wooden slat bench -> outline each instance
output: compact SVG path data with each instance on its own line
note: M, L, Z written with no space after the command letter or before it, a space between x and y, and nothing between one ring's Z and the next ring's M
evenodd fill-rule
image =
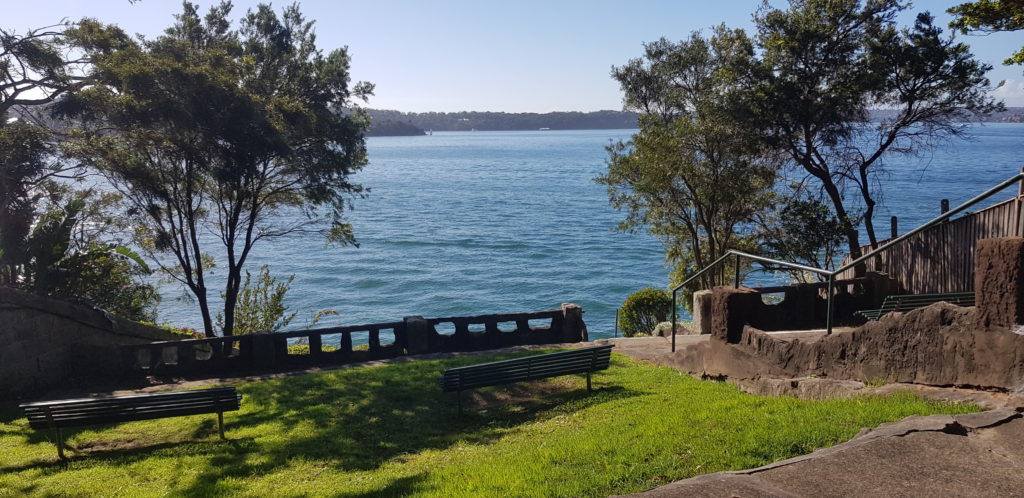
M75 427L211 413L218 413L219 435L224 440L223 412L239 410L241 397L232 386L188 391L91 398L59 400L24 403L18 406L24 410L31 428L39 430L48 429L54 431L59 458L64 459L63 428Z
M902 312L925 307L938 302L946 302L967 307L975 305L975 292L966 292L948 293L891 295L886 297L881 308L872 310L862 310L855 313L871 320L877 320L889 312Z
M587 390L591 391L591 373L609 368L610 355L613 344L575 349L571 350L447 369L438 381L443 392L458 392L460 414L462 409L461 402L461 391L480 387L491 386L572 374L586 374Z

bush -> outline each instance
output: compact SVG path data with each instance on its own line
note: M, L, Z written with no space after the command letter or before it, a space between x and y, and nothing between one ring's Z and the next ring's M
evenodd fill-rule
M284 304L284 299L295 276L291 275L286 281L280 282L270 274L268 265L261 265L256 282L252 282L251 275L247 270L237 300L234 320L233 335L242 335L257 332L274 332L282 330L295 318L297 312L287 313L288 309ZM223 330L224 326L224 320L223 313L218 313L216 320L217 327Z
M649 287L636 291L628 296L620 309L619 320L620 327L625 337L644 336L649 336L660 322L668 321L670 317L672 300L670 294L663 290Z

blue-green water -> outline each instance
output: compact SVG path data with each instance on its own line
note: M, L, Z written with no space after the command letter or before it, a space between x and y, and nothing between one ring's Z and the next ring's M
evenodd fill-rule
M629 293L644 286L666 287L668 279L660 243L650 236L613 232L622 215L609 206L604 188L592 180L605 169L605 146L612 140L629 138L630 130L524 132L450 132L418 137L375 137L368 140L370 163L355 179L373 190L367 198L356 201L356 209L349 213L361 247L325 247L319 236L303 235L261 243L254 252L250 269L266 263L277 276L296 275L286 302L298 315L289 328L304 328L316 311L332 309L341 315L323 318L319 326L393 321L408 315L453 316L552 309L567 301L582 305L592 338L612 335L615 310ZM940 199L949 198L954 206L1020 170L1023 158L1024 125L995 124L973 127L974 141L959 141L926 157L893 160L884 187L884 204L876 218L880 234L887 235L889 214L900 216L901 233L937 215ZM196 327L201 323L194 305L173 298L181 293L166 285L159 320ZM766 278L754 275L751 284Z

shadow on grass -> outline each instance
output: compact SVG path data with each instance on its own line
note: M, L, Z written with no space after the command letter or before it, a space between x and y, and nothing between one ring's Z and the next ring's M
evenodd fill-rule
M454 393L442 393L436 381L445 368L494 359L468 358L458 360L410 362L370 368L349 369L250 383L238 387L243 396L243 411L226 415L228 442L217 441L215 423L205 420L192 432L190 440L127 448L101 441L78 444L88 453L72 458L76 465L124 465L153 456L204 456L207 460L198 477L170 485L173 493L202 495L223 491L217 483L225 478L237 478L230 482L244 482L246 477L268 475L292 465L293 461L319 460L341 471L372 471L397 455L418 453L430 449L443 449L457 443L486 444L525 424L606 402L646 394L612 384L614 375L604 371L594 375L596 390L588 394L580 375L477 390L465 398L464 412L460 417ZM400 495L413 492L427 476L399 477L371 494ZM50 461L0 468L0 472L16 472L30 468L42 468L45 475L66 469L67 463ZM50 440L46 431L31 431L30 441ZM504 359L530 353L503 355Z

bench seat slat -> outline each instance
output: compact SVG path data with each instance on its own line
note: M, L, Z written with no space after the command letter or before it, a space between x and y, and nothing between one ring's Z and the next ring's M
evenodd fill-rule
M897 311L904 312L925 307L938 302L947 302L951 304L968 307L975 305L975 292L959 292L953 293L913 294L893 295L887 296L880 309L870 310L861 310L855 313L871 320L876 320L886 314Z
M208 398L197 398L179 399L167 398L156 400L133 400L130 402L121 402L113 401L96 404L79 404L36 406L25 407L26 411L45 413L47 411L54 413L79 411L83 412L94 411L100 411L122 407L146 407L177 406L183 404L206 403L204 404L232 403L237 401L237 396L230 397Z
M203 398L216 398L221 397L226 399L237 396L235 388L230 387L226 388L217 388L183 391L138 394L119 396L43 401L24 403L18 406L22 408L52 405L83 405L113 403L129 403L135 400L143 402L147 400L158 400L167 398L186 399L194 397Z
M439 380L440 387L446 392L546 378L556 376L591 372L608 368L610 364L610 353L613 345L600 346L512 359L447 369Z
M207 407L193 407L174 411L147 411L127 413L114 413L99 415L92 415L88 417L79 417L59 420L55 419L52 426L61 428L70 427L79 427L89 425L98 425L134 421L148 420L172 417L204 414L208 414L212 411ZM50 423L44 419L36 423L30 422L30 427L37 429L43 429L51 427Z
M94 398L33 402L20 405L25 411L30 427L37 429L75 427L140 420L240 410L241 396L237 394L234 387L186 391Z

